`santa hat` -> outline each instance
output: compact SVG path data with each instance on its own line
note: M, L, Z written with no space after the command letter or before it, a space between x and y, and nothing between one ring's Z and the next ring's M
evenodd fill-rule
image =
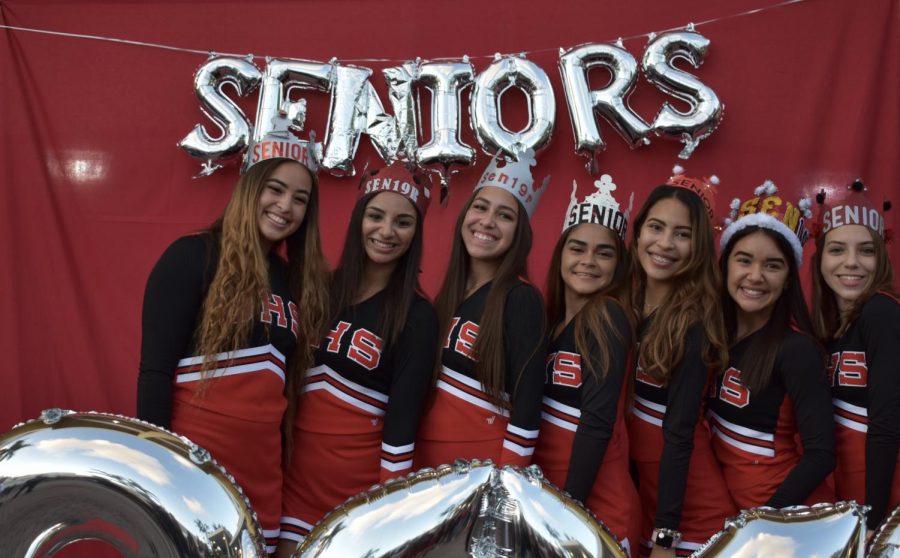
M791 247L798 267L802 264L803 244L809 239L809 230L806 224L812 216L811 208L812 202L808 197L801 198L795 205L779 196L777 187L770 179L754 189L753 196L742 202L739 198L734 198L730 205L731 209L729 218L725 219L726 227L720 239L720 247L723 251L734 235L738 232L750 226L755 226L771 230L779 234L787 240Z

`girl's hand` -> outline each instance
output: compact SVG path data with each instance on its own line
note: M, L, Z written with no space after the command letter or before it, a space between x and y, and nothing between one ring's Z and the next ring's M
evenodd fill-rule
M675 548L671 548L667 549L657 545L653 545L649 558L676 558L676 553Z

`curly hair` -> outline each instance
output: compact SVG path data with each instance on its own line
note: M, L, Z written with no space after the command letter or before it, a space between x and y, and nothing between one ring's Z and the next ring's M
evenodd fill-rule
M666 199L676 199L688 209L691 229L691 254L671 279L673 296L667 296L658 307L655 317L640 345L639 358L645 372L659 382L668 382L672 371L684 357L684 340L690 326L698 321L704 324L705 337L704 363L719 372L728 361L728 355L720 295L721 278L717 264L711 224L705 207L699 196L684 188L663 184L654 189L634 219L633 236L629 251L629 274L633 279L630 301L634 315L641 316L643 312L647 276L638 258L638 240L649 211L659 202Z
M312 362L313 353L310 340L316 339L326 315L328 306L327 267L321 248L318 227L318 190L316 176L295 160L275 158L255 164L238 181L222 216L205 231L212 236L211 250L219 251L216 270L203 303L197 335L197 354L203 356L202 372L206 373L215 365L213 356L234 351L246 343L252 330L255 316L269 297L268 260L261 244L257 213L258 202L268 180L282 164L299 164L312 178L312 186L305 216L299 228L286 240L289 284L292 296L302 310L298 315L298 342L294 353L289 360L289 370L286 381L286 392L289 397L297 392L302 373Z

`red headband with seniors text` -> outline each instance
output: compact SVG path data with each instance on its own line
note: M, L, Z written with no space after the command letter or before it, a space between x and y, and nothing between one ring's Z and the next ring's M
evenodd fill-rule
M714 221L715 217L716 188L719 184L719 179L715 174L708 177L701 178L697 177L690 177L684 174L684 169L679 165L673 167L673 174L666 183L667 185L679 187L689 190L696 194L701 200L706 209L711 222L715 225Z
M424 218L430 202L431 192L431 182L429 178L410 172L405 165L397 161L389 166L369 171L364 171L359 187L359 198L375 192L393 192L401 195L408 199L417 209L420 216Z
M885 229L885 220L883 211L887 211L890 207L890 202L884 201L882 212L878 207L865 193L867 189L861 180L857 179L847 187L846 192L842 195L838 194L833 201L826 203L826 192L823 188L817 195L816 200L821 208L818 221L815 228L816 237L823 236L831 230L847 225L862 225L874 231L885 240L889 240L892 232Z

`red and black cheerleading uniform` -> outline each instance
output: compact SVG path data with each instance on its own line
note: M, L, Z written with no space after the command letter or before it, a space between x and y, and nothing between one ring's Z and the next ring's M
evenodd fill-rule
M834 466L835 459L833 422L829 405L830 396L824 373L824 365L821 353L813 340L804 334L791 330L783 340L777 356L769 385L758 393L753 393L742 384L739 364L759 332L755 332L736 343L730 350L730 366L723 374L718 376L710 394L708 415L713 438L713 448L722 468L730 494L738 507L743 509L767 505L775 508L834 501L833 488L825 481Z
M510 411L497 405L487 395L476 375L472 350L478 335L479 323L491 283L485 284L461 303L450 325L449 334L443 345L442 366L432 404L423 416L415 460L417 468L451 464L457 459L492 459L495 463L523 466L530 464L539 431L544 375L545 344L543 303L539 292L527 282L519 281L507 292L503 320L506 372L504 398L508 399Z
M709 374L702 357L705 344L704 325L698 322L688 328L682 361L672 370L668 384L661 384L645 373L639 362L635 370L633 399L628 423L630 452L637 468L643 520L641 534L641 551L649 554L652 547L650 536L654 527L673 529L682 532L682 539L675 548L678 557L690 555L724 526L725 519L736 512L718 464L712 451L708 426L703 417L703 405ZM642 321L639 331L639 341L646 335L654 315Z
M855 501L872 506L867 522L870 529L876 528L891 508L900 503L900 481L898 451L900 444L900 301L880 292L866 302L858 318L852 323L843 336L829 345L830 361L828 366L836 425L837 468L834 473L838 499Z
M640 527L640 501L629 472L628 439L624 419L624 404L623 389L632 337L630 321L619 304L611 300L606 305L612 324L604 332L608 343L609 363L603 372L595 366L593 374L584 368L593 351L587 356L578 353L575 340L575 319L571 321L549 345L539 441L534 456L534 462L540 466L546 478L586 505L611 531L627 547L636 551ZM596 340L588 334L589 347L596 347Z
M297 308L290 295L285 265L276 254L269 255L270 298L256 317L247 345L235 351L209 356L215 363L202 379L203 357L195 354L196 330L199 326L202 305L218 265L218 241L210 233L179 238L163 254L149 276L143 304L141 361L138 382L137 416L183 435L204 448L231 473L249 499L262 527L269 551L273 553L278 540L282 480L281 463L281 424L286 405L284 393L286 358L294 349L297 332Z
M293 453L285 475L281 537L299 542L325 514L347 499L384 480L411 472L418 420L430 386L439 335L436 315L430 303L417 294L409 310L403 331L393 347L385 347L377 334L384 296L383 290L368 299L345 309L317 348L314 367L306 372L293 432Z

